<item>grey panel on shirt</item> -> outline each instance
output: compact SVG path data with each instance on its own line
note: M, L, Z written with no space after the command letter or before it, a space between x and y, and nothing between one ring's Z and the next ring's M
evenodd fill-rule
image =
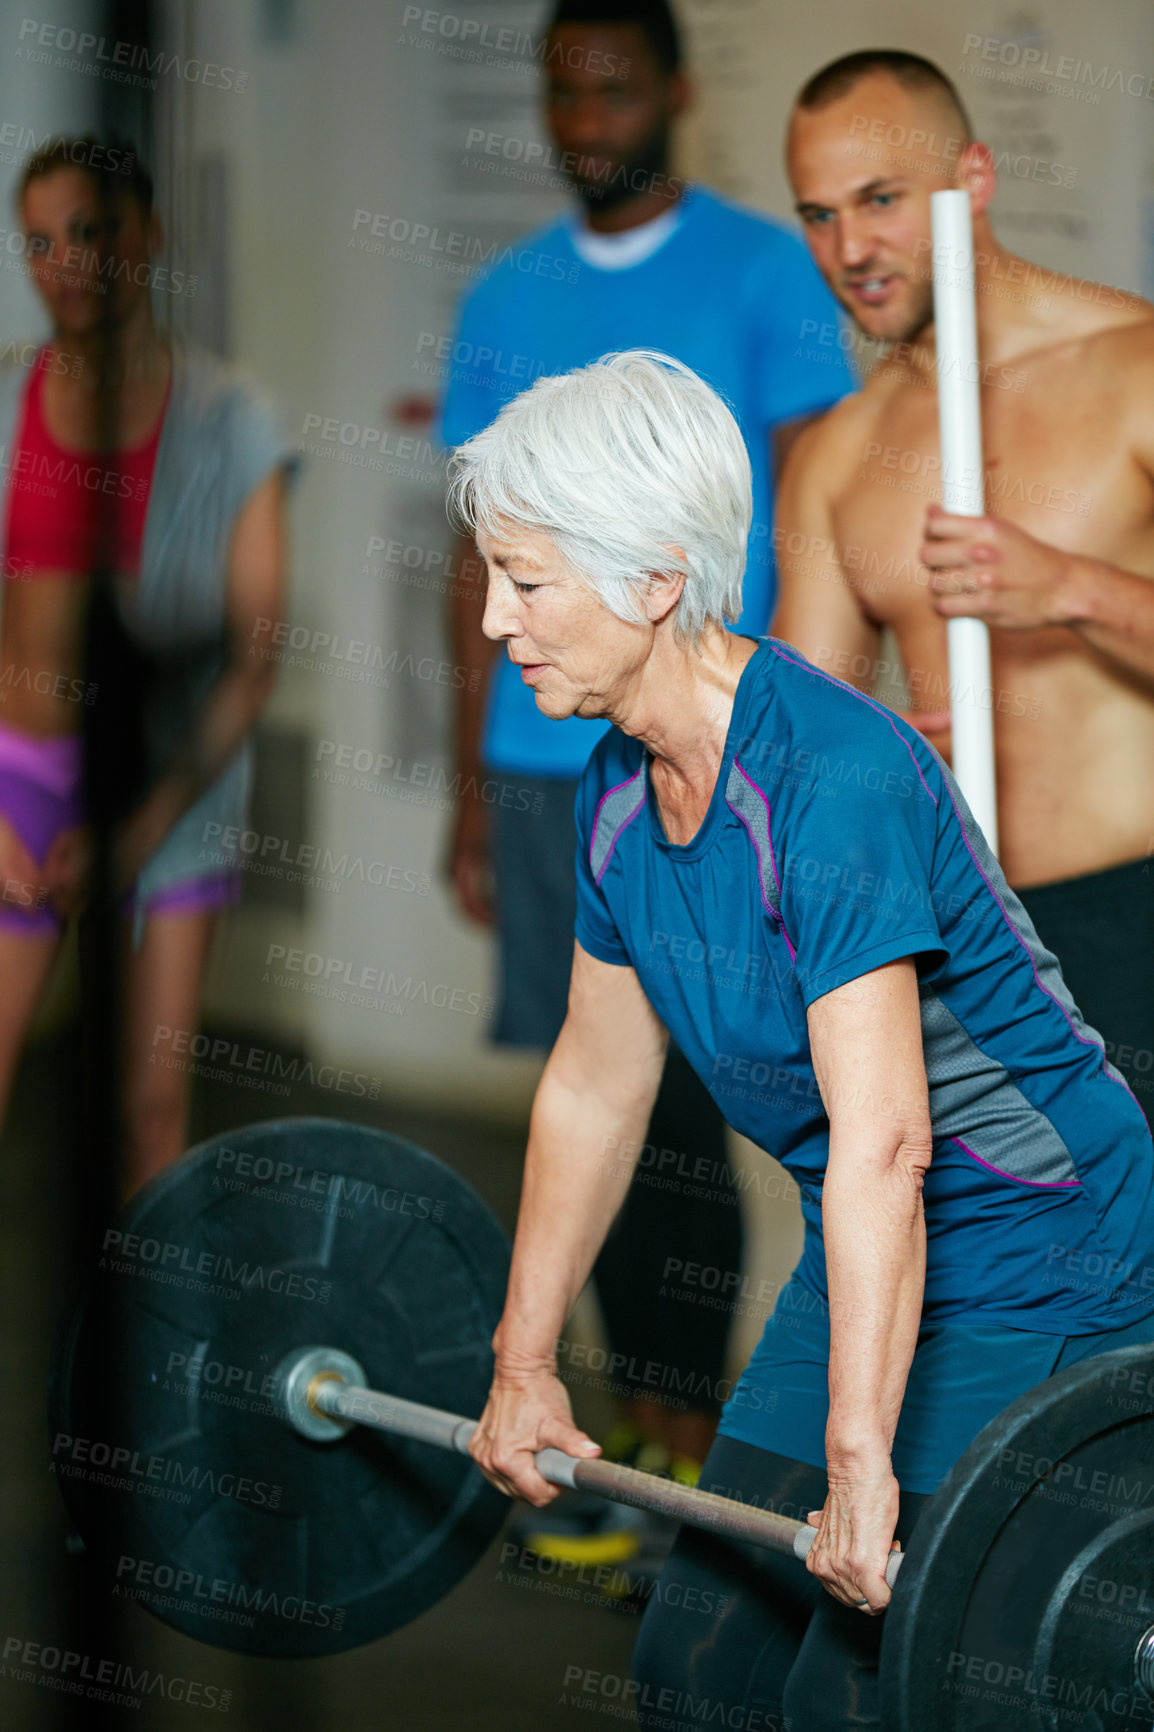
M1024 1183L1055 1184L1079 1181L1071 1154L1050 1120L1024 1097L1003 1064L980 1049L958 1019L927 983L920 988L923 1048L930 1093L931 1120L934 1138L964 1137L963 1146L1003 1174Z

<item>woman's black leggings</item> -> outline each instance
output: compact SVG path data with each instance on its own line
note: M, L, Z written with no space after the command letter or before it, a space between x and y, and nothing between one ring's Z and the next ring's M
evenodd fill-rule
M739 1545L693 1529L681 1529L642 1622L634 1660L639 1725L657 1732L694 1732L698 1729L740 1724L744 1732L840 1732L847 1728L881 1728L877 1671L884 1620L841 1605L794 1559L759 1548ZM710 1451L699 1481L702 1488L801 1520L824 1503L827 1485L823 1470L720 1436ZM904 1545L927 1496L902 1493L897 1537Z

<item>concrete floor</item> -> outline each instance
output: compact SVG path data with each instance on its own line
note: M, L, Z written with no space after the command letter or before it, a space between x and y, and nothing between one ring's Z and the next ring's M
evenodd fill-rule
M90 1676L102 1661L126 1662L149 1673L149 1692L104 1710L60 1690L60 1651L76 1640L67 1613L70 1585L79 1566L66 1547L69 1523L51 1473L43 1391L62 1302L60 1245L66 1140L79 1134L75 1104L79 1057L74 1036L65 1032L31 1046L22 1065L0 1154L0 1385L5 1391L0 1497L0 1724L6 1732L43 1732L52 1726L131 1727L137 1732L175 1732L222 1722L237 1732L302 1732L339 1725L343 1732L542 1732L588 1724L589 1711L608 1710L617 1724L631 1724L614 1697L628 1673L638 1614L574 1598L555 1578L507 1566L498 1541L449 1597L404 1629L367 1647L322 1660L256 1660L205 1646L169 1629L130 1603L119 1602L115 1626L87 1656ZM516 1206L524 1139L509 1132L415 1116L380 1103L356 1115L389 1128L438 1154L465 1175L511 1228ZM300 1087L271 1111L258 1095L197 1080L193 1140L249 1120L286 1114L333 1114L333 1095ZM604 1425L604 1414L578 1410L584 1425Z

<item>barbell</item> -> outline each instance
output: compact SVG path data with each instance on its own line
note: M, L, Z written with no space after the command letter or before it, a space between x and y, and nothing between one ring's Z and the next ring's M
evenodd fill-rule
M304 1437L329 1441L344 1436L354 1423L466 1455L478 1421L368 1388L364 1371L356 1360L342 1351L321 1346L291 1352L274 1375L275 1402L283 1419ZM608 1461L571 1456L553 1447L536 1452L535 1465L545 1479L556 1486L582 1490L699 1528L805 1559L817 1530L797 1520ZM887 1580L893 1585L902 1553L894 1552L887 1564Z
M409 1622L452 1590L496 1537L509 1506L466 1455L474 1422L454 1409L481 1411L493 1372L490 1339L503 1302L510 1253L506 1235L471 1187L435 1157L386 1132L304 1117L255 1125L204 1142L142 1189L106 1233L87 1294L62 1327L49 1387L52 1464L71 1516L112 1586L188 1636L236 1651L267 1656L332 1654L373 1640ZM907 1731L1136 1727L1154 1715L1154 1347L1130 1347L1073 1366L1020 1398L979 1435L938 1488L888 1572L894 1595L884 1617L881 1682L887 1725ZM711 1530L737 1543L805 1555L814 1531L802 1522L621 1466L546 1449L536 1459L544 1477ZM116 1365L111 1419L107 1378Z

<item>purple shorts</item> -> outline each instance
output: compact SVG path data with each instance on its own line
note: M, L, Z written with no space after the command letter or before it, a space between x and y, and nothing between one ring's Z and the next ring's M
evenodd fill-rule
M9 821L35 859L42 864L54 837L85 822L81 793L83 746L79 735L39 738L0 721L0 815ZM240 871L228 868L167 885L148 898L144 913L201 911L228 906L240 900ZM64 923L33 886L0 877L0 928L30 936L54 936L62 930ZM129 893L128 912L134 910L134 895Z

